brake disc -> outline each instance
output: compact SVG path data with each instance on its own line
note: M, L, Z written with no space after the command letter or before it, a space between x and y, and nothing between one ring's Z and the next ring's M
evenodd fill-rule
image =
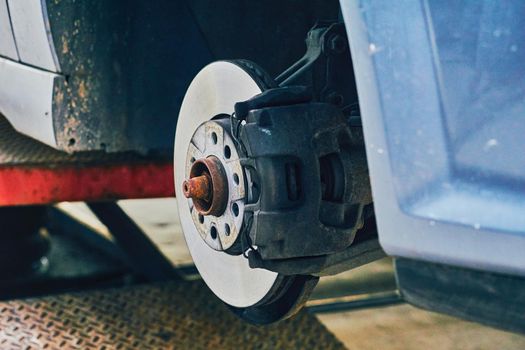
M276 87L275 82L260 68L247 60L215 62L202 69L194 79L187 91L182 104L177 124L174 153L175 186L181 224L188 247L196 267L208 287L239 316L253 323L270 323L291 315L302 305L317 282L317 278L310 276L286 276L260 268L250 268L243 251L232 254L229 250L239 241L238 237L244 225L244 207L246 196L245 179L246 175L242 169L235 141L232 137L229 117L234 111L234 103L247 100L268 89Z

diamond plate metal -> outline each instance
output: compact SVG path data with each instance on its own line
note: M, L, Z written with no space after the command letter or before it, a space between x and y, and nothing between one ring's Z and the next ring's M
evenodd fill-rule
M17 132L5 117L0 114L0 166L32 166L43 165L47 167L54 167L68 165L83 166L96 164L97 165L104 165L118 163L135 163L161 161L171 160L171 155L164 154L143 156L137 153L131 152L107 153L103 151L81 152L73 154L69 154L52 148Z
M83 292L22 300L0 302L0 349L212 349L344 349L343 345L312 315L302 312L293 318L272 326L256 327L239 320L200 282L172 282L167 284L135 286L124 288Z

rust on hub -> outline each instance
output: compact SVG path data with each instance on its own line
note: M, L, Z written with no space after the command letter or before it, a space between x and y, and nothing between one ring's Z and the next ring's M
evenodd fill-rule
M211 156L206 158L200 159L194 162L190 170L190 174L189 178L183 182L183 192L186 198L191 198L195 207L200 214L207 215L219 216L223 214L228 202L228 183L225 171L219 159L215 156Z
M188 179L183 182L183 193L186 198L199 199L209 201L212 194L211 180L208 174L203 175Z

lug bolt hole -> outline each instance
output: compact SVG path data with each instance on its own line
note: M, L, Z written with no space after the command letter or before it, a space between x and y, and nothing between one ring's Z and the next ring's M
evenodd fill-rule
M239 185L239 177L235 172L233 175L233 179L236 185Z
M239 214L239 207L237 203L233 203L232 207L232 211L235 216L237 217Z
M202 225L204 222L204 216L200 214L199 213L198 218L199 221Z
M197 160L193 157L191 157L190 162L193 163Z
M218 137L216 133L214 132L212 132L211 136L213 144L217 144L218 140Z
M231 150L229 146L227 144L224 148L224 155L226 159L230 159L231 155Z
M226 236L229 236L230 234L230 226L227 224L225 224L225 232Z
M214 241L217 237L217 230L215 226L212 226L210 230L210 234L213 240L214 238Z

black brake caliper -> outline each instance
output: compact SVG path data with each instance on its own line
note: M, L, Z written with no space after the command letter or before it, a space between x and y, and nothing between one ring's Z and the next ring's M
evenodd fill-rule
M299 86L293 86L268 90L250 100L236 104L231 126L243 155L242 163L246 175L248 194L245 207L244 228L240 249L247 254L251 268L261 267L287 274L319 272L327 256L344 250L351 245L357 232L363 225L363 212L365 207L371 203L371 198L364 146L360 128L352 128L340 109L331 104L311 101L309 89Z

